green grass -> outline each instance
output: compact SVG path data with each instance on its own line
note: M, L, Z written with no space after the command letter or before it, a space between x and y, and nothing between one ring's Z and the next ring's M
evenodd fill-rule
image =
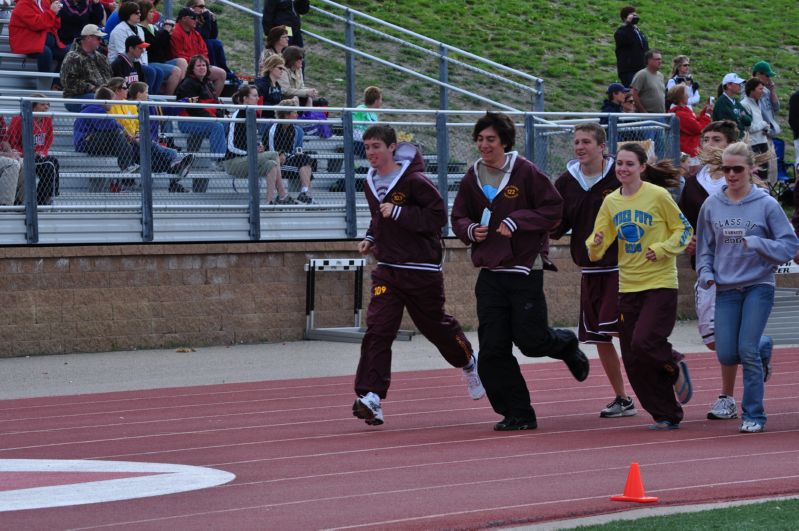
M746 531L763 530L773 531L786 530L795 530L799 521L799 499L777 501L710 510L696 513L687 513L668 516L651 517L628 521L616 521L604 525L590 526L581 526L574 529L596 531L604 530L625 531L694 531L727 530Z
M618 11L623 3L607 0L588 0L584 2L512 0L489 2L482 0L350 0L346 5L422 34L545 79L546 111L581 111L598 110L608 84L616 80L613 34L619 23ZM783 108L779 116L787 131L787 99L799 86L799 15L795 0L779 0L750 4L726 0L699 0L669 3L641 0L635 3L641 18L640 26L647 36L652 47L660 49L664 57L664 75L668 77L672 57L682 53L690 56L695 79L699 82L704 96L712 94L725 73L735 71L746 78L756 60L766 59L780 75L775 79ZM436 107L438 90L419 81L411 83L381 67L372 67L358 60L358 91L372 82L387 88L386 102L408 104L418 107ZM319 86L333 104L343 103L343 56L312 39L306 39L311 54L307 70L308 84ZM233 9L216 6L231 63L239 71L252 74L252 22L248 17L232 16ZM414 54L388 42L379 42L361 31L357 37L361 43L374 43L370 49L385 57L403 59ZM341 26L313 13L304 18L307 28L341 40ZM504 93L463 77L463 82L482 95L512 98ZM452 107L483 108L483 104L467 98L454 97ZM434 76L437 69L435 59L424 59L419 70ZM455 74L450 80L460 83L461 75ZM416 88L407 95L409 85Z

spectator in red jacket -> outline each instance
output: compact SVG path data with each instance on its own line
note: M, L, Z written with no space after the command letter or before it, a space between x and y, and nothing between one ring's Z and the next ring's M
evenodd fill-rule
M35 154L35 171L38 178L37 193L37 204L44 205L52 204L52 197L59 195L59 161L54 157L49 155L49 150L53 142L53 120L51 116L35 116L33 120L33 143ZM8 133L9 142L15 151L22 153L23 149L22 134L22 117L18 115L11 120ZM48 101L38 101L33 104L32 109L35 113L45 112L49 111L50 105ZM32 97L45 99L44 94L33 94Z
M53 72L53 61L55 61L55 71L58 72L67 51L64 45L58 37L61 22L58 14L63 6L60 0L54 0L49 4L44 0L18 0L13 10L9 27L9 42L12 53L24 54L37 59L37 69L41 72Z
M202 35L196 30L197 14L190 8L182 8L178 14L177 25L172 32L171 39L172 52L175 57L182 58L189 62L195 55L202 55L210 65L208 50ZM209 78L214 87L214 96L219 97L222 93L227 75L224 69L214 66L209 66Z
M680 150L693 158L698 156L702 131L711 121L712 105L708 102L703 108L698 115L694 112L688 102L690 94L685 85L681 83L670 89L668 93L668 100L673 104L668 111L676 114L679 120L680 134ZM699 160L691 161L691 166L699 166Z

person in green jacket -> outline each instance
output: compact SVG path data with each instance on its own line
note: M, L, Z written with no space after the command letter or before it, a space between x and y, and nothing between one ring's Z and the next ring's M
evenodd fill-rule
M728 73L723 78L717 100L714 106L712 116L712 121L729 120L734 121L737 125L739 133L739 138L743 138L744 134L751 124L752 120L752 116L741 104L737 97L741 90L741 84L746 81L735 73Z

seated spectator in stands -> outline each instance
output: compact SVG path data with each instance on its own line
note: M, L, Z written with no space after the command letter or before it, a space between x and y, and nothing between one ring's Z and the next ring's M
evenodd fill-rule
M12 53L23 54L37 59L37 71L42 72L58 72L67 52L66 48L58 36L61 22L58 15L62 7L60 0L53 0L50 4L45 0L17 0L9 25L9 45Z
M124 173L136 173L139 169L139 165L135 162L138 156L131 144L127 141L124 131L117 121L112 118L94 118L81 116L75 120L73 128L73 146L76 151L94 156L116 156L118 166ZM112 104L104 104L92 102L84 105L81 109L80 114L107 114ZM96 100L113 100L115 95L109 87L99 87L94 95Z
M607 97L603 102L601 112L606 113L620 113L624 112L623 103L628 96L634 105L634 99L630 93L630 89L619 83L611 83L607 90ZM608 117L600 117L600 124L606 125L609 121Z
M712 105L708 102L697 116L689 103L689 88L681 83L672 87L668 93L668 100L672 104L669 111L678 116L680 132L680 151L688 155L687 165L692 167L701 165L700 161L696 158L699 152L702 131L711 121Z
M163 22L162 29L159 30L155 22L158 17L158 12L155 10L154 3L147 0L139 0L140 8L142 12L140 25L144 31L144 41L151 45L147 50L148 56L148 61L155 64L165 64L176 67L180 70L180 79L182 80L185 76L187 65L187 59L173 57L171 46L171 34L175 24L173 20L169 19Z
M7 139L7 132L5 120L0 115L0 205L5 206L10 206L15 204L15 197L22 181L22 159L20 153L12 149Z
M310 189L313 172L316 168L317 162L308 155L303 152L303 143L304 133L301 127L290 123L274 123L268 130L266 135L268 151L278 151L282 175L285 179L300 178L301 191L297 197L297 201L309 204L313 202ZM295 110L277 110L277 118L281 120L296 120L300 114ZM297 106L297 102L292 99L280 101L280 106Z
M79 38L83 27L88 24L94 24L100 27L104 26L106 18L106 12L99 0L63 0L63 5L58 15L61 21L61 23L58 35L61 41L69 48L75 40Z
M182 58L190 63L193 57L198 55L204 58L209 67L207 75L213 88L213 92L216 97L220 96L224 88L224 83L226 79L226 73L223 69L210 65L208 57L208 50L203 38L195 28L197 20L197 16L191 8L182 8L178 14L177 25L171 35L172 54L176 57ZM189 64L187 78L191 69Z
M119 13L119 8L123 2L120 2L119 5L114 5L112 9L108 14L104 28L106 33L110 34L120 22ZM130 1L126 0L124 1Z
M169 181L169 192L187 192L187 190L179 184L179 180L187 176L194 161L194 154L181 155L176 150L160 145L159 140L159 122L151 119L149 130L149 139L151 146L152 173L167 173L180 176ZM127 139L131 144L138 155L139 152L139 141L148 140L147 136L142 139L138 116L139 110L135 105L125 104L118 104L111 107L110 114L125 114L132 115L132 119L116 118L123 128ZM147 83L133 82L129 87L125 95L130 101L148 101L149 94ZM156 107L149 105L148 110L150 116L157 115Z
M113 62L119 54L125 54L125 40L130 36L138 36L143 42L145 39L144 30L139 24L142 12L138 2L124 2L118 10L121 23L117 25L111 33L109 39L108 54L109 60ZM154 94L173 94L182 77L179 69L168 64L149 62L147 51L144 50L139 60L143 68L150 91ZM148 3L148 8L152 7L150 0L141 0Z
M85 99L94 99L96 90L106 83L112 76L111 68L107 58L97 51L102 39L106 34L100 31L96 25L88 24L82 29L80 40L75 42L72 49L65 58L60 75L64 98ZM64 106L71 112L77 112L81 111L81 105L68 103Z
M185 70L187 66L187 60L180 58L174 58L171 49L171 34L174 29L175 23L173 19L167 19L163 21L161 29L157 29L152 23L145 28L145 41L151 45L148 51L149 59L155 62L167 63L172 64L172 61L182 61L183 77L185 77ZM174 66L180 66L176 62Z
M289 46L283 51L283 56L285 63L285 67L280 82L284 97L290 98L295 96L299 98L300 105L305 106L313 106L313 99L317 97L318 93L316 89L304 86L303 63L305 53L303 49L295 46Z
M281 175L280 164L278 160L278 153L274 151L265 151L263 143L261 141L258 146L257 160L258 172L259 177L264 176L267 182L266 193L266 200L268 204L294 204L295 202L287 193ZM247 145L247 123L234 123L228 132L227 143L227 152L225 158L224 165L226 172L236 178L249 178L249 167ZM233 96L233 103L237 105L257 105L259 97L256 87L243 84ZM243 109L237 109L232 116L233 119L244 117L245 113ZM274 191L277 191L278 197L274 199Z
M240 83L236 75L228 67L223 43L219 38L219 33L215 14L206 8L205 0L188 0L186 7L192 9L196 16L196 29L204 39L208 52L208 58L212 66L222 68L226 73L227 78L236 88Z
M635 101L632 95L628 93L625 96L624 100L622 104L623 112L626 113L632 113L636 112Z
M187 75L178 88L175 95L178 101L193 103L221 103L214 91L214 87L210 77L208 60L203 56L197 55L189 60ZM227 143L226 138L226 124L221 122L199 121L195 122L187 121L178 121L178 127L181 132L197 137L209 138L211 155L220 163L225 156ZM208 108L192 107L182 109L179 115L183 116L209 118L216 118L224 116L224 111L220 108Z
M788 122L792 132L793 142L796 155L796 164L799 169L799 90L797 90L789 97L789 111ZM799 195L799 185L796 189ZM799 213L799 207L796 212Z
M265 34L269 34L270 30L275 27L281 25L286 26L289 31L290 39L289 44L300 47L304 46L301 30L301 20L300 15L308 14L310 7L310 0L266 0L264 4L262 20L262 26Z
M723 79L718 94L718 98L715 103L712 115L712 121L731 120L735 122L739 130L740 138L742 138L752 122L752 117L741 104L738 99L741 90L741 86L745 81L735 73L727 73Z
M137 36L131 35L125 41L125 45L126 53L117 55L116 59L111 64L112 74L116 77L123 78L128 85L140 81L145 82L146 78L140 60L141 56L149 45Z
M378 113L368 110L360 112L354 112L352 115L353 122L369 122L369 125L365 124L353 124L354 155L357 157L365 158L365 148L362 137L367 128L374 123L379 122ZM368 86L364 92L364 102L356 107L359 109L379 109L382 105L382 93L381 89L375 86Z
M690 61L688 56L684 55L678 55L673 60L671 76L666 85L667 92L676 85L681 83L685 85L688 96L688 105L692 107L698 104L701 98L699 90L699 84L693 80L693 77L690 71Z
M279 81L283 74L284 66L284 61L282 57L278 55L272 55L265 61L262 76L255 80L255 85L261 99L261 104L266 106L279 105L283 98L283 93ZM272 110L264 110L261 117L275 119L275 112Z
M282 55L283 50L289 45L289 37L287 27L280 25L272 28L268 33L264 49L259 60L259 71L263 72L265 68L265 62L267 58L273 55Z
M38 116L33 118L33 144L35 155L35 172L38 178L37 193L37 205L52 205L52 198L59 195L59 162L56 157L49 155L49 150L52 145L54 137L53 130L53 120L51 116ZM22 130L22 117L18 115L11 120L8 132L8 139L12 149L20 153L23 153ZM48 112L51 104L46 101L36 101L32 107L33 112ZM45 99L44 94L31 94L31 97Z

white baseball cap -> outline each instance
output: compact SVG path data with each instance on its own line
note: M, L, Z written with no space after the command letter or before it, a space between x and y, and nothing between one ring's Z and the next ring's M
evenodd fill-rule
M722 86L730 83L741 84L746 81L735 73L729 73L724 76L722 82Z
M90 36L105 37L107 34L101 31L97 25L93 24L88 24L83 27L81 32L81 36Z

